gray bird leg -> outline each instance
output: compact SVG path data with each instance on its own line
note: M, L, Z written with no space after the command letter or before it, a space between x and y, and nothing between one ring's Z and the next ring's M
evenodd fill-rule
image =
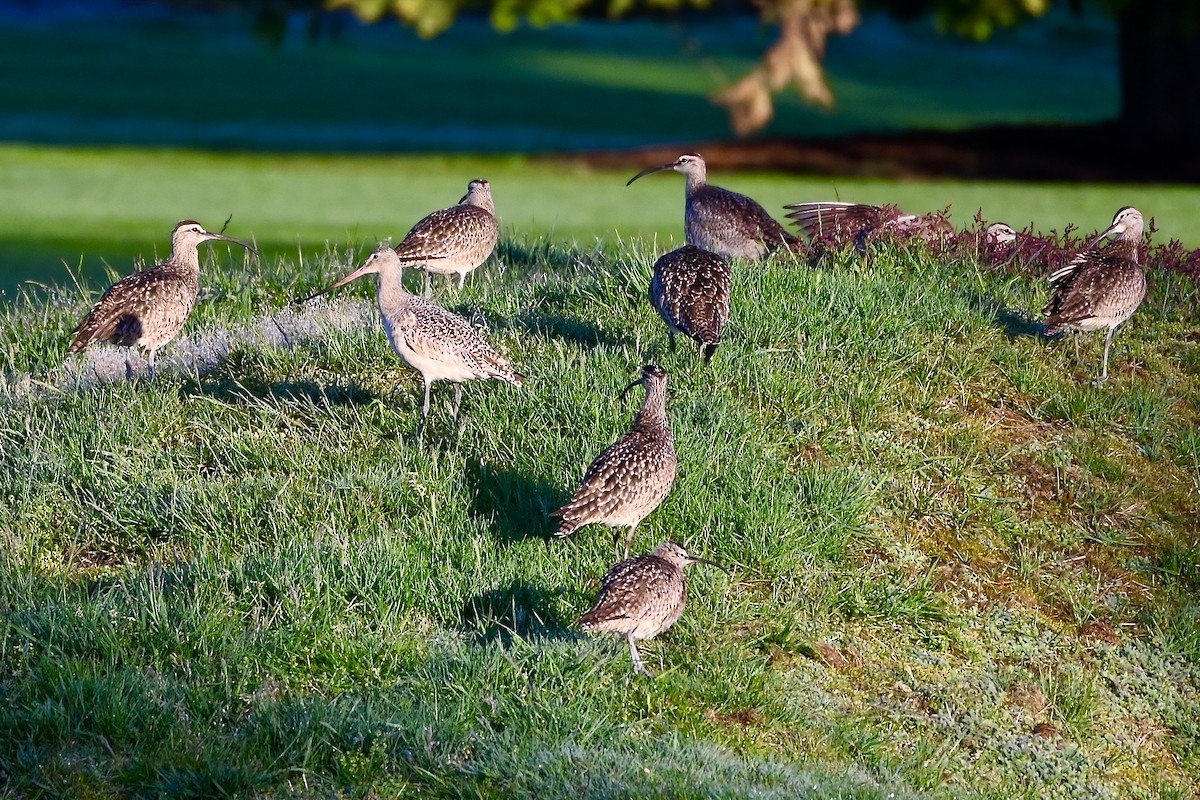
M1110 345L1116 329L1112 326L1108 331L1105 341L1102 363L1102 370L1101 374L1095 381L1095 386L1101 386L1107 381L1107 362L1109 357Z
M636 647L636 641L631 633L627 638L630 648L635 674L640 674L651 677Z
M675 354L676 350L676 338L674 330L668 330L669 335L669 339L670 351Z
M151 350L149 353L149 378L152 382L155 378L155 368L156 350Z
M454 383L454 401L452 410L453 420L457 423L459 411L461 405L463 389L461 383Z
M419 424L416 433L417 440L420 441L422 437L423 431L430 408L431 389L431 385L429 381L425 381L424 388L424 400L422 412Z
M1074 347L1076 364L1082 364L1079 347L1080 332L1076 331L1072 331L1072 339Z
M629 527L626 537L624 551L624 556L621 555L620 544L620 534L619 529L614 532L614 544L616 548L616 557L620 560L629 558L630 550L635 534L637 523Z
M459 275L459 287L458 285L459 290L462 290L465 282L466 272L460 272Z
M427 300L432 297L431 275L428 270L424 270L424 296Z

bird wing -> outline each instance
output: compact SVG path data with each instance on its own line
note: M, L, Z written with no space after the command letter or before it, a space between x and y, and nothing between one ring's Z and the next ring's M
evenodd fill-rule
M671 589L676 569L662 559L649 554L630 557L620 562L610 569L604 577L595 603L591 609L580 617L579 624L585 629L604 630L609 624L616 623L615 627L619 628L622 621L643 619L665 601L672 599Z
M785 206L790 212L787 216L792 222L809 240L855 234L860 231L880 224L884 209L878 206L843 202L805 202Z
M708 185L698 191L692 201L717 209L722 218L729 220L739 228L737 232L740 236L761 242L772 250L778 247L796 243L796 238L768 213L763 206L748 196L712 185Z
M492 347L466 319L420 297L412 297L404 310L393 323L403 336L408 347L422 356L436 361L459 364L480 378L498 378L520 385L525 377L514 370L509 362Z
M76 354L94 342L106 342L126 346L135 345L145 332L146 312L169 303L185 319L191 308L195 298L185 290L183 277L163 269L163 265L158 265L125 277L112 285L92 307L72 332L73 338L68 351Z
M1108 319L1132 312L1145 296L1145 273L1131 255L1127 243L1117 241L1100 250L1079 252L1069 263L1050 274L1048 279L1052 287L1052 296L1042 312L1047 315L1046 333L1051 336L1066 326L1075 325L1093 318Z
M395 249L401 257L411 259L423 256L445 258L456 254L464 242L476 242L493 247L498 237L498 227L494 216L485 209L472 205L457 205L431 213L418 221Z
M642 430L634 429L624 435L598 455L589 466L581 484L569 501L551 514L570 521L584 516L606 517L645 491L645 477L657 474L670 461L667 443L646 435Z

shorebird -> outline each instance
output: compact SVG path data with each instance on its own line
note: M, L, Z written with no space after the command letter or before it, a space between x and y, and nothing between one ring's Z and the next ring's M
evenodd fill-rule
M171 255L166 261L125 277L109 288L73 331L68 351L77 354L95 342L105 342L128 347L138 347L148 352L149 378L154 380L156 351L176 337L194 308L199 288L199 264L198 245L206 241L217 240L233 242L258 255L257 251L246 242L218 233L207 232L197 221L184 220L177 223L172 233ZM126 376L132 377L132 366L126 360Z
M1093 383L1098 386L1107 381L1107 364L1111 342L1117 328L1131 317L1143 300L1146 292L1146 278L1138 256L1138 249L1144 230L1143 216L1136 208L1124 207L1117 212L1109 228L1095 238L1066 265L1047 276L1052 288L1052 297L1043 310L1047 316L1045 334L1051 336L1065 330L1075 333L1076 360L1080 360L1077 334L1107 328L1101 372ZM1097 250L1098 244L1112 235L1117 238Z
M458 275L460 290L464 284L466 275L482 264L491 255L498 240L499 229L489 182L483 179L476 179L469 182L466 195L455 205L432 213L417 222L395 249L402 259L420 266L424 271L424 295L428 298L432 293L430 274Z
M639 641L649 639L670 628L681 617L686 601L686 581L684 569L688 564L704 563L729 572L725 567L712 561L689 555L681 545L666 541L650 553L627 558L612 567L603 578L599 594L593 607L579 618L578 623L584 632L611 632L625 635L629 644L635 672L650 676L635 644Z
M629 431L597 456L588 468L581 485L568 502L551 515L563 518L555 536L564 538L586 524L599 523L614 528L614 544L620 556L620 528L628 528L623 555L627 556L639 522L660 505L672 488L676 477L677 461L666 409L666 372L658 365L650 364L643 367L639 378L628 385L621 394L622 399L634 386L643 385L646 389L646 397Z
M727 260L716 254L688 244L664 255L656 261L649 289L650 301L667 324L671 349L676 350L676 333L681 333L691 338L701 345L706 361L710 361L720 343L723 330L728 321L730 311L732 272Z
M643 176L662 171L673 170L686 175L685 231L687 243L725 257L761 260L780 247L792 249L803 245L789 233L759 204L747 196L706 183L706 166L702 156L693 153L679 156L674 162L644 169L627 182L627 186Z
M422 297L411 294L402 286L403 259L390 244L384 243L357 269L326 288L297 301L301 303L344 285L366 274L379 274L377 296L383 325L394 350L409 366L421 373L424 384L424 402L416 437L421 438L430 408L431 386L434 381L447 380L454 383L453 417L456 422L463 394L461 383L468 380L499 379L519 386L526 380L463 318ZM422 254L411 260L428 257Z
M1018 236L1017 232L1012 227L1005 223L1001 222L998 222L988 225L984 232L984 242L991 247L997 247L1009 245L1015 242Z
M905 234L918 234L925 240L942 239L955 235L953 229L944 215L939 213L920 215L908 214L891 205L880 206L842 202L805 202L784 206L791 212L786 215L811 243L824 239L840 240L851 239L859 250L865 249L867 241L875 234L887 230Z

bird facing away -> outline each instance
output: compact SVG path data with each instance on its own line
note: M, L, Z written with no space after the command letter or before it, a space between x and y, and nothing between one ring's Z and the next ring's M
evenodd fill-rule
M467 274L477 268L492 254L500 233L488 180L476 179L469 182L466 195L455 205L432 213L417 222L395 249L402 259L419 266L425 271L424 294L427 298L431 296L430 274L458 275L461 290Z
M635 643L655 636L671 627L681 617L686 601L686 580L683 569L690 564L705 563L727 571L725 567L712 561L689 555L681 545L666 541L650 553L627 558L613 566L603 578L599 594L592 608L579 618L579 626L586 633L603 632L623 634L627 639L636 673L649 675Z
M810 244L823 239L841 240L846 239L853 240L859 250L865 249L868 239L878 233L889 230L904 234L918 234L925 240L943 239L954 236L953 229L943 214L912 215L890 205L880 206L842 202L805 202L785 206L790 212L787 216L799 230L803 232Z
M673 439L667 415L666 372L658 365L650 364L643 367L639 378L627 386L621 396L639 384L646 388L646 397L629 431L597 456L588 468L581 485L568 502L551 514L563 519L555 535L565 538L584 525L598 523L614 528L614 545L621 556L619 528L628 528L623 555L627 556L639 522L660 505L672 488L676 476L677 462Z
M1128 320L1143 301L1146 291L1146 278L1138 257L1138 247L1143 236L1144 224L1142 214L1133 207L1124 207L1115 214L1111 225L1068 263L1048 276L1052 291L1051 299L1042 311L1047 315L1045 334L1050 337L1062 331L1087 332L1107 328L1101 372L1094 382L1098 386L1107 381L1107 364L1110 347L1116 328ZM1111 236L1117 237L1104 247L1097 249L1098 243ZM1078 361L1078 341L1076 337L1076 357Z
M706 164L701 156L693 153L679 156L674 162L642 170L627 182L627 186L643 176L662 171L673 170L686 175L685 231L687 243L728 258L763 259L780 247L793 249L804 246L766 211L759 203L744 195L706 183Z
M199 288L199 262L198 245L206 241L219 240L233 242L258 255L257 251L245 242L222 234L208 232L196 221L184 220L177 223L172 233L171 255L166 261L123 278L109 288L73 331L69 352L78 353L97 341L129 347L138 347L148 352L149 376L154 380L156 352L175 337L183 327L195 304ZM126 375L131 377L132 369L127 360Z
M396 353L411 367L421 373L424 384L424 404L416 436L421 438L430 407L431 384L439 379L454 382L453 418L456 422L462 398L462 382L469 380L499 379L519 386L526 380L463 318L422 297L408 293L402 282L403 260L388 243L379 246L361 267L324 289L298 302L302 302L342 286L364 275L375 273L379 275L377 295L383 326Z
M702 346L706 362L711 359L721 341L723 330L729 319L731 296L732 272L727 260L716 254L688 244L660 257L655 263L653 276L649 288L649 299L668 326L671 351L676 349L676 333L681 333L691 338Z

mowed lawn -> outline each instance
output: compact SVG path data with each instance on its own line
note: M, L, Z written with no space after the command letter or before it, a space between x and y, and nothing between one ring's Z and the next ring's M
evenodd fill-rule
M170 230L179 219L193 218L216 230L230 217L229 234L256 240L267 258L297 259L401 236L424 214L457 202L472 177L490 179L504 231L515 237L543 238L586 246L638 238L682 242L683 178L672 173L652 176L626 188L625 182L645 165L631 161L627 172L597 171L582 166L522 156L371 156L236 154L152 149L91 149L0 145L0 202L7 211L0 219L0 291L11 293L23 281L70 285L72 269L96 280L109 267L118 274L167 255ZM1047 232L1073 225L1087 232L1105 227L1118 207L1134 204L1158 225L1160 241L1176 237L1189 246L1199 246L1200 190L1182 186L1122 185L1044 185L1025 183L942 181L918 182L815 178L755 173L714 174L711 181L753 196L782 218L784 203L834 199L897 204L913 213L949 208L958 228L970 227L980 209L986 219Z
M85 236L142 231L161 248L175 216L234 217L229 230L276 247L258 262L206 245L201 301L182 340L164 350L156 382L92 379L124 355L99 350L62 367L68 333L102 285L29 292L0 310L0 499L0 791L17 796L119 797L622 796L818 797L1194 797L1200 772L1200 375L1195 284L1152 270L1152 295L1116 341L1108 386L1091 388L1102 342L1088 336L1078 364L1069 343L1037 335L1044 282L892 248L836 254L814 267L781 255L764 266L738 265L729 339L707 367L686 344L673 354L645 296L653 261L680 228L681 179L666 174L625 189L622 177L523 161L415 158L318 160L8 149L29 162L140 166L109 171L110 185L159 187L156 178L240 163L178 207L139 198L140 214L124 218L85 191L70 195L94 215ZM470 384L459 427L450 424L447 389L439 386L425 444L412 441L421 401L419 380L395 357L375 319L370 280L299 312L287 305L358 263L388 224L383 166L419 165L426 175L418 213L454 200L469 174L492 177L507 232L495 259L440 301L468 317L531 378L524 386ZM573 627L613 559L610 534L596 527L555 542L548 513L567 498L591 458L626 428L638 402L616 394L648 360L667 368L681 476L669 499L639 527L639 551L671 537L733 571L692 570L688 610L674 630L642 647L656 679L634 678L623 643L583 638ZM791 198L792 181L740 174L724 182L776 204ZM533 206L574 222L526 233L511 219ZM237 193L276 196L273 223L233 207ZM322 208L295 173L345 193ZM326 232L290 241L300 207ZM1046 189L1048 208L1083 190ZM1124 187L1094 213L1103 226ZM930 188L861 184L864 193ZM229 342L207 365L188 359Z

